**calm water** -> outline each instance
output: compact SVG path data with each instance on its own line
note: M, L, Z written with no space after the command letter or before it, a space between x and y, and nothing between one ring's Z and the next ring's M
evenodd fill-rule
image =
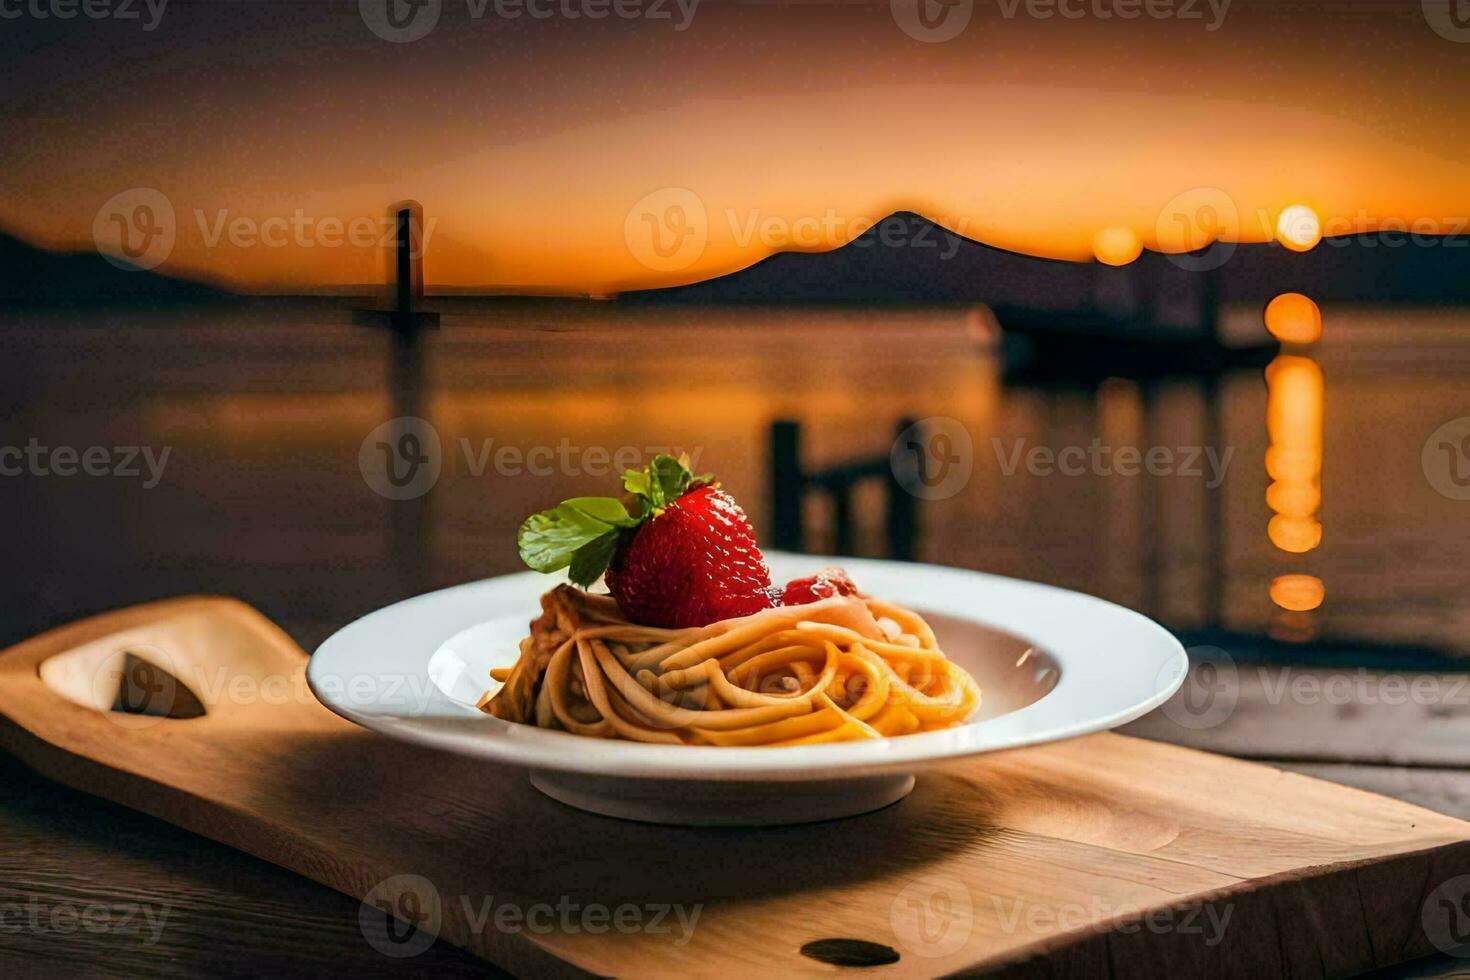
M1040 387L1012 385L964 311L624 311L594 303L465 304L422 342L423 414L441 436L442 474L419 504L386 501L363 479L358 451L373 428L413 404L393 401L388 338L329 308L304 304L193 313L0 316L0 446L143 448L170 453L154 488L141 455L137 475L0 477L9 551L3 640L111 606L191 591L235 594L263 608L309 646L347 619L409 593L515 569L514 531L527 511L576 494L605 492L614 454L670 445L698 453L765 528L768 424L778 418L799 420L811 465L886 454L898 418L952 418L971 439L970 475L951 497L921 504L920 558L1079 588L1142 610L1190 636L1242 644L1259 641L1307 656L1324 647L1420 648L1470 656L1470 505L1436 490L1447 479L1422 458L1427 437L1444 423L1470 413L1470 312L1325 309L1326 337L1311 354L1209 380ZM881 491L858 497L859 552L881 554ZM818 532L806 544L818 552L831 540ZM827 523L815 502L812 526Z

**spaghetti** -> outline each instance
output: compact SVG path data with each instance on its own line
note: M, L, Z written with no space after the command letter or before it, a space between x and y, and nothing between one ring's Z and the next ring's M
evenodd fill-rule
M732 746L783 746L872 739L950 727L964 722L980 703L980 690L968 673L944 657L929 626L913 611L862 596L839 596L803 605L780 607L698 628L660 629L629 623L610 596L594 595L563 585L542 596L542 615L534 621L514 667L491 672L503 687L482 697L478 707L497 718L590 736L669 744Z

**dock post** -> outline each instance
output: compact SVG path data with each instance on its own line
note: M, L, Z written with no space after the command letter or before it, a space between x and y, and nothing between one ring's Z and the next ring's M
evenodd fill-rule
M769 502L771 509L772 539L776 549L799 552L803 548L802 499L805 482L800 456L800 429L796 421L776 420L771 423L770 442Z
M424 295L423 268L423 208L417 201L406 201L393 206L394 234L392 245L393 293L391 308L394 313L402 316L414 313L422 303Z
M422 311L424 296L423 262L426 242L422 205L409 199L390 206L387 220L392 231L385 256L385 283L374 308L353 310L353 323L388 330L389 348L386 381L392 418L410 425L419 420L428 421L422 330L439 326L439 313ZM399 582L399 594L410 595L426 590L430 579L434 525L429 493L392 502L388 514L388 548Z

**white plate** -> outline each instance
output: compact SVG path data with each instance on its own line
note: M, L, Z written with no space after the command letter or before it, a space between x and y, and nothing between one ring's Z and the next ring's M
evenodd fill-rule
M529 572L476 582L405 600L368 615L336 632L313 655L307 673L312 691L333 712L385 735L444 750L529 768L537 788L569 804L615 816L674 823L762 824L796 822L865 812L903 797L913 785L913 773L943 760L1078 736L1122 725L1166 701L1182 682L1188 660L1179 642L1159 625L1137 613L1091 596L998 576L928 565L767 553L776 582L841 563L865 592L925 613L947 655L969 671L983 689L982 708L969 723L951 729L874 741L774 748L668 746L598 739L500 721L475 709L475 700L493 686L488 669L513 663L529 621L539 613L539 596L560 579Z

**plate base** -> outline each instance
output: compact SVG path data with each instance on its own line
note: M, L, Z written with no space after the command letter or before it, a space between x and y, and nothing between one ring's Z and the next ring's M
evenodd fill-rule
M562 772L533 771L530 782L545 795L578 809L627 820L686 826L771 826L796 824L854 816L886 807L908 795L916 783L913 774L889 774L848 779L789 782L759 782L634 779Z

